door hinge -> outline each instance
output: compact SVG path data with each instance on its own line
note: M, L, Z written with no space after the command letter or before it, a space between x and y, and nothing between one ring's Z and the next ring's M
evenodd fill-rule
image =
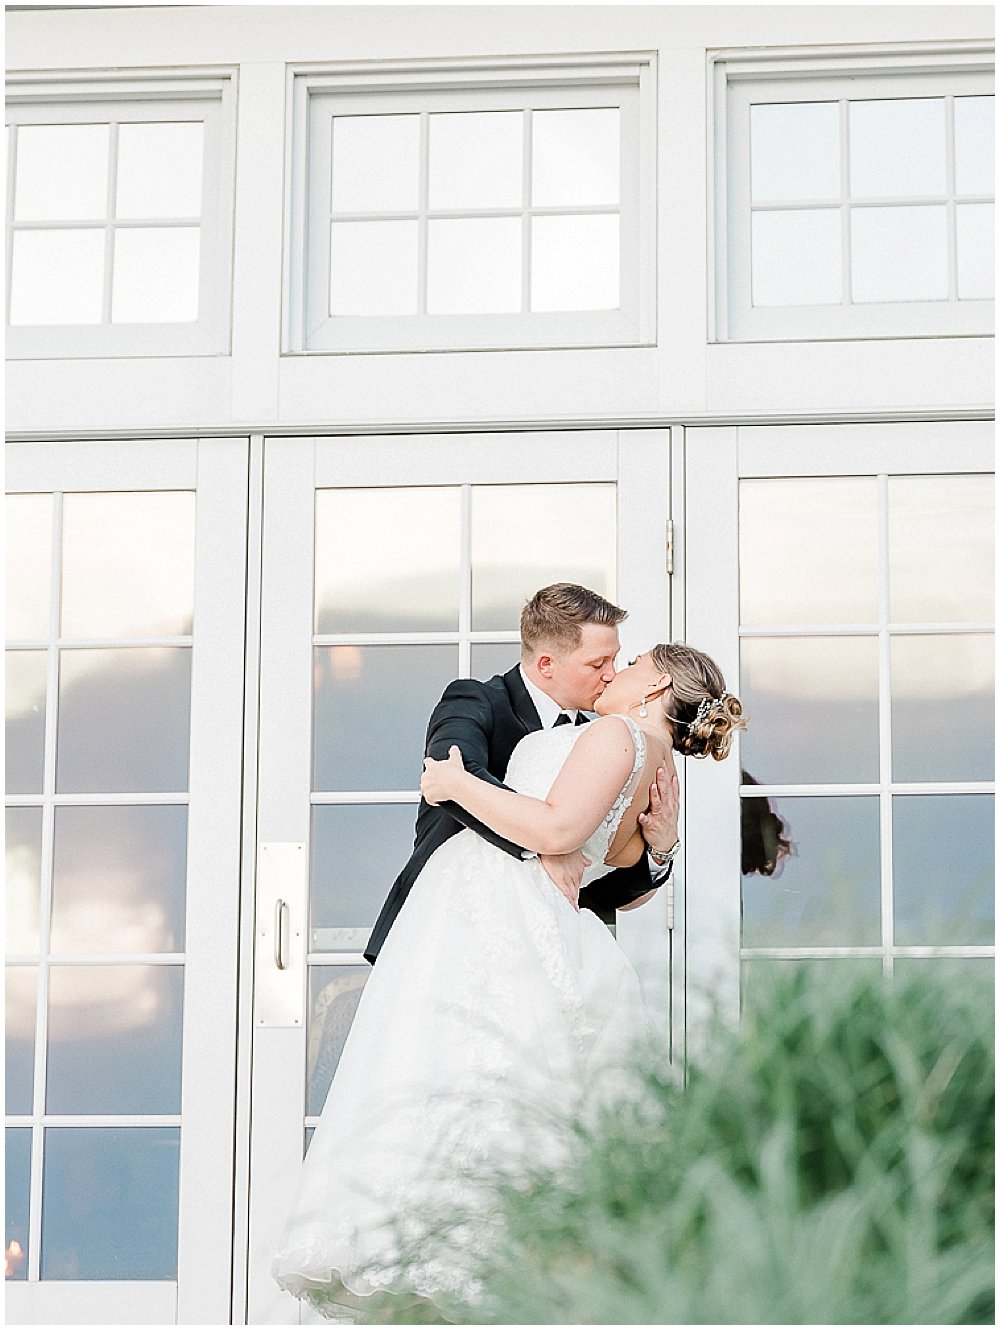
M675 895L674 872L672 868L666 884L666 925L668 931L673 931L674 927L675 913Z
M666 526L666 572L668 576L674 576L674 571L675 532L673 519L667 519Z

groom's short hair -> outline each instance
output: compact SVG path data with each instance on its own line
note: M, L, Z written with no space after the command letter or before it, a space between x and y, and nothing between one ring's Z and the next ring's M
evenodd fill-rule
M557 583L540 589L526 604L521 612L520 625L522 658L527 659L543 646L555 647L570 652L580 645L583 625L588 623L615 626L627 618L627 612L591 590L575 584Z

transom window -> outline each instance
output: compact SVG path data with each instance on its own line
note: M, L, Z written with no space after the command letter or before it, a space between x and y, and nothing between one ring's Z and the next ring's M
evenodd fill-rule
M727 226L728 298L722 318L729 337L751 338L900 335L992 331L994 191L994 113L991 75L978 70L895 73L890 65L878 72L852 76L752 77L743 70L727 73Z
M299 126L308 139L302 208L309 227L294 237L289 350L445 349L466 347L624 344L651 339L651 303L640 282L644 246L653 244L640 208L640 173L645 143L640 142L640 88L649 65L599 67L572 83L562 67L533 79L508 72L490 80L444 75L422 87L382 78L362 96L328 77L301 76L298 83Z
M228 246L222 244L229 210L227 175L231 178L231 152L224 150L225 123L222 111L230 87L228 78L205 81L181 81L176 99L164 97L163 83L108 86L114 102L59 95L40 103L25 89L14 90L8 134L13 184L8 193L8 319L11 352L16 356L184 354L224 350L227 343Z

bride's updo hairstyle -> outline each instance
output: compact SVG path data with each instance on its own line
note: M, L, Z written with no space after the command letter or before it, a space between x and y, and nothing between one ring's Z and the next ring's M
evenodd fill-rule
M685 756L706 757L721 761L730 753L735 731L746 730L747 724L739 699L726 691L724 678L714 661L701 652L681 642L655 645L649 653L657 669L671 676L672 682L663 695L664 712L674 731L673 747Z

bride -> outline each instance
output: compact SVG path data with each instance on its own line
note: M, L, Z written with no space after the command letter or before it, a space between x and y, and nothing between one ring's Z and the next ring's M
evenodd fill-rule
M470 1268L489 1251L489 1216L479 1207L473 1178L477 1169L557 1160L566 1143L557 1130L560 1117L626 1090L614 1073L628 1051L650 1037L636 971L596 913L576 908L553 884L536 858L515 859L471 830L462 830L434 852L409 893L369 978L300 1176L298 1197L271 1268L279 1285L319 1307L386 1289L427 1297L474 1292ZM645 852L635 794L649 789L658 766L673 774L672 753L723 760L745 720L713 660L684 644L661 644L644 653L614 677L597 702L598 721L531 732L515 748L501 789L466 772L457 746L446 761L426 760L421 792L430 804L452 800L503 836L540 854L560 854L580 847L595 867L629 865ZM412 1245L438 1218L453 1222L449 1242L427 1243L415 1262Z

